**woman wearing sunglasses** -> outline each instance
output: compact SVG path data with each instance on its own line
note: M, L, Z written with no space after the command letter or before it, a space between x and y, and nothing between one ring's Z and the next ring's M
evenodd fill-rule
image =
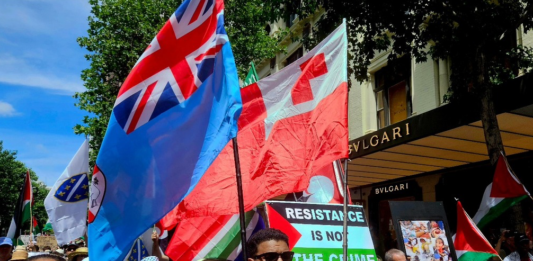
M258 231L255 235L254 233L247 242L247 251L248 261L292 261L294 252L289 251L289 247L288 236L279 230L270 228Z

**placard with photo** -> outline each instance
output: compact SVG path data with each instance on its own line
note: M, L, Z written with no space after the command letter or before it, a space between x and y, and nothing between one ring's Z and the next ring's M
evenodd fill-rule
M444 224L444 222L440 220L400 220L399 223L401 230L401 234L405 248L407 259L411 261L451 261L452 258Z

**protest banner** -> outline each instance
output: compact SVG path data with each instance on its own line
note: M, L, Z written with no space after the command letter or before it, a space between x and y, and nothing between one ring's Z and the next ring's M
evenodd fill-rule
M41 236L37 237L37 245L42 248L42 247L47 246L52 247L50 248L55 249L57 246L57 241L55 236Z
M266 210L270 227L279 229L289 236L289 248L295 252L294 259L296 261L312 260L313 261L338 261L343 260L343 220L344 216L342 204L318 204L291 202L266 201ZM354 261L376 261L377 258L363 208L360 206L353 206L349 205L347 210L348 224L348 245L347 260Z

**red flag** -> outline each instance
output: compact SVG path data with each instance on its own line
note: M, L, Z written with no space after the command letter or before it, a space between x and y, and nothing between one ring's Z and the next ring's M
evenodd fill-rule
M457 257L459 261L476 260L487 260L494 256L498 257L498 254L464 210L459 200L457 203L457 232L454 239L454 244L456 251Z
M277 73L242 89L243 109L239 122L238 141L242 175L245 210L250 210L261 202L279 195L305 190L309 185L309 180L313 173L335 160L348 157L347 86L347 66L346 31L344 23L321 43L301 58ZM235 179L235 170L232 143L230 142L219 155L197 185L172 214L175 223L175 217L214 216L238 213L237 189ZM169 223L163 222L165 227Z

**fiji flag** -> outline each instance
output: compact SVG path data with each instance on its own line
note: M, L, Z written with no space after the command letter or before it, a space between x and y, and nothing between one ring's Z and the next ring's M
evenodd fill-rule
M237 131L237 122L242 106L235 63L228 38L224 28L223 0L186 0L170 18L142 55L120 89L98 157L92 178L89 203L89 234L90 256L102 260L124 260L136 238L176 206L194 187L215 158Z

